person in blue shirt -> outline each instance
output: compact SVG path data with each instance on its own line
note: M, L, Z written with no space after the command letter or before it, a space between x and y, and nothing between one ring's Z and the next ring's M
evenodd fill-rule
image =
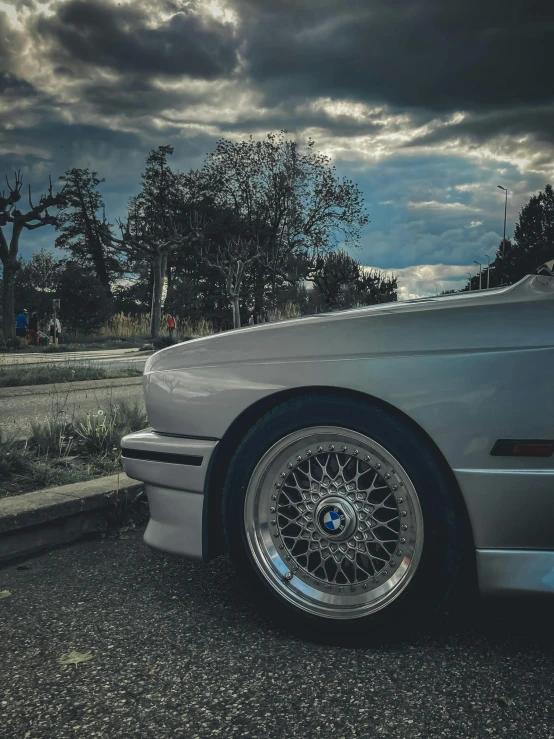
M16 336L26 339L28 324L28 310L24 309L17 317L16 322Z

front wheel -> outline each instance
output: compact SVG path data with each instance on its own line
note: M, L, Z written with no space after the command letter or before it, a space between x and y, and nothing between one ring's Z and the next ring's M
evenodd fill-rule
M242 441L230 466L224 497L224 520L229 550L234 563L270 614L282 625L305 636L341 643L376 640L401 629L404 634L425 615L437 610L455 583L463 550L462 523L457 507L455 491L436 457L417 432L377 406L339 397L316 395L284 402L260 420Z

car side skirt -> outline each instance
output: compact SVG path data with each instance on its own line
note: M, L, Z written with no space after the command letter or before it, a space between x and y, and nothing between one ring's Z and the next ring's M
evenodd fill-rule
M479 587L482 594L486 596L516 596L537 594L554 595L554 551L504 550L477 550L477 567Z

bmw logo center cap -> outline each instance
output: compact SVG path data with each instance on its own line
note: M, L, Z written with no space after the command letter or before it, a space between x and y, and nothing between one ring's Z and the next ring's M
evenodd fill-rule
M321 526L329 536L336 536L340 534L344 531L346 524L346 517L343 510L337 505L329 505L322 508L319 514L319 521Z

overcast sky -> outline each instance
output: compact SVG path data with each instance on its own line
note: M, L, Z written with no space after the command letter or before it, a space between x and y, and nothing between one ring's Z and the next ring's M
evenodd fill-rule
M107 180L104 190L110 221L123 214L128 197L135 189L149 149L170 142L175 148L174 165L183 169L198 166L218 138L262 137L270 130L286 129L301 139L314 138L318 148L332 156L340 172L356 180L364 191L371 220L356 256L363 263L399 273L403 298L463 285L474 262L492 257L503 232L503 195L496 184L509 188L508 233L528 197L554 179L554 90L551 53L554 46L554 4L544 0L218 0L175 0L0 0L0 175L19 167L37 190L71 166L94 168ZM43 229L24 235L22 254L53 244L54 232Z

